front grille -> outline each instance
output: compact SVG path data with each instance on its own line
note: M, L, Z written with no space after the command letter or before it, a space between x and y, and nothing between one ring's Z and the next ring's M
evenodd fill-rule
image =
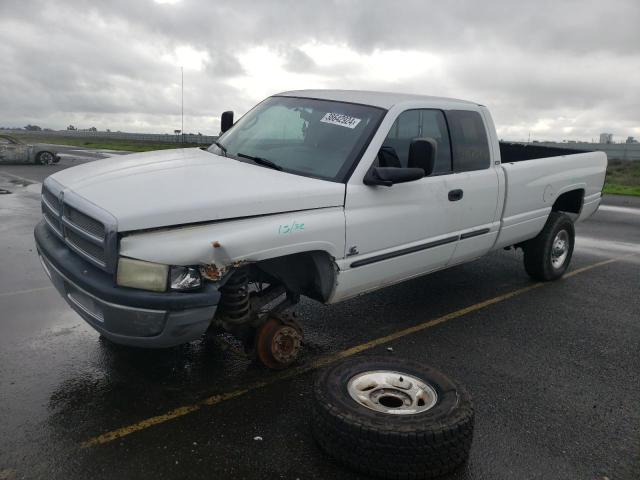
M99 238L104 239L105 235L105 229L102 223L94 219L72 207L65 205L64 208L64 217L71 223L85 231Z
M68 243L80 250L87 255L88 255L103 265L106 265L106 261L104 246L99 246L84 238L74 231L69 228L65 227L64 236Z
M117 240L115 224L115 220L111 215L86 201L74 193L69 191L62 192L62 188L53 181L45 181L42 191L42 210L44 218L53 233L62 238L71 249L84 258L102 269L111 272L115 271L115 263L117 256Z

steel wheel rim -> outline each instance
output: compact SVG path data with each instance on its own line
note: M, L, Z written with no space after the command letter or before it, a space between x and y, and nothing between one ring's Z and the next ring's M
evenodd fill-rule
M436 405L438 398L435 389L426 382L413 375L390 370L378 370L365 372L352 376L347 385L348 393L355 402L369 409L382 413L393 415L412 415L428 411Z
M552 265L556 270L562 267L568 255L569 249L569 236L567 230L560 230L555 237L552 243L551 256L551 261Z
M48 164L52 163L53 158L52 154L51 154L47 152L43 152L40 156L41 162L44 164Z

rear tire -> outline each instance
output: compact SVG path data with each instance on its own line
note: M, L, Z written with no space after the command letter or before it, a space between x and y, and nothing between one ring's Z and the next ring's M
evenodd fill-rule
M534 279L540 281L550 281L555 280L563 276L571 261L575 239L575 232L573 223L567 215L560 212L551 212L549 217L543 229L535 238L528 241L523 245L525 271Z

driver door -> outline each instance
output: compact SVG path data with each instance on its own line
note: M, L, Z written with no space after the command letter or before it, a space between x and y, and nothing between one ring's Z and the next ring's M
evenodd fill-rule
M446 122L442 111L430 109L406 110L399 115L383 143L384 155L379 155L377 161L399 163L395 165L386 164L381 166L407 166L409 145L414 138L427 137L433 138L438 145L434 174L418 180L389 187L348 183L345 207L346 225L347 257L341 268L340 280L333 301L341 300L361 293L445 267L452 256L457 244L459 219L456 214L450 214L448 193L455 188L451 167L451 153ZM388 155L391 150L398 158L393 160L394 155Z

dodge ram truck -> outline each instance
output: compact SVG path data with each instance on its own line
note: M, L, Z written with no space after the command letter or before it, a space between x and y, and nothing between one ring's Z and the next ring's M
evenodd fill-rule
M208 332L229 332L243 342L248 353L269 368L283 368L295 361L303 343L302 328L293 308L303 295L328 305L478 258L493 250L514 247L523 249L525 272L538 281L560 279L570 263L574 245L574 224L591 216L599 206L607 162L606 154L500 142L487 107L473 102L426 96L359 91L309 90L281 93L267 98L234 123L232 111L222 113L220 137L207 149L191 148L142 153L96 161L57 172L45 179L42 189L42 221L35 227L36 250L51 281L73 310L109 341L136 347L171 347L198 339Z

